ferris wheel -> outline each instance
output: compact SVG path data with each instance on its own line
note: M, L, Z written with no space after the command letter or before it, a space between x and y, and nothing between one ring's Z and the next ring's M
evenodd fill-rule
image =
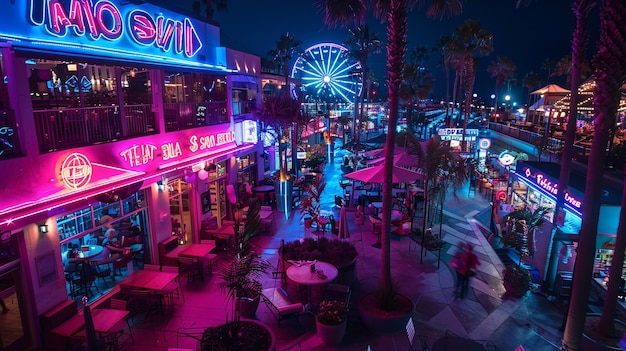
M307 48L298 58L293 65L291 74L292 78L301 80L303 86L299 89L292 85L292 93L296 98L301 89L305 96L305 100L310 101L340 102L353 103L356 97L362 93L362 78L361 74L362 68L360 62L349 55L349 50L342 45L331 43L320 43Z

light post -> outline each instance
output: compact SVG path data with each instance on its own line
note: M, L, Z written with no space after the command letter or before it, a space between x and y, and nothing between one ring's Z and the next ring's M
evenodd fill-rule
M497 122L497 112L496 99L495 101L496 96L495 94L491 94L490 96L492 100L492 118L494 122Z

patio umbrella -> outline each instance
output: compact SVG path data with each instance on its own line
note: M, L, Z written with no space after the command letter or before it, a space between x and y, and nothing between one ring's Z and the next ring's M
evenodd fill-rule
M385 152L384 148L379 148L377 149L365 152L361 155L368 157L384 157ZM407 153L407 149L403 147L395 147L394 149L394 153L395 155L403 153Z
M347 211L345 206L342 206L340 211L339 220L339 227L338 236L341 240L342 239L350 238L349 227L348 229Z
M350 173L344 174L344 177L366 183L383 183L384 179L384 164L379 165L359 170ZM399 167L394 165L392 172L392 183L410 183L415 181L424 179L424 175L420 173L404 168Z
M88 299L86 296L82 298L82 302L84 307L83 311L85 328L86 342L86 351L95 351L98 349L97 345L98 341L97 338L94 324L90 308L90 307L87 303Z
M395 154L394 157L394 165L401 167L418 167L418 156L404 152L403 153ZM378 158L374 159L367 162L368 165L375 165L382 164L385 159L383 156Z

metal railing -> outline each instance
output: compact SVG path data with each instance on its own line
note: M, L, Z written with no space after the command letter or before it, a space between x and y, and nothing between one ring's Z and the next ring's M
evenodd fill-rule
M183 130L193 128L224 123L228 123L227 104L226 100L221 102L183 103L164 103L165 132L169 132Z
M0 159L6 159L21 156L21 153L19 143L19 139L17 133L17 129L15 125L13 116L14 112L11 110L0 110Z
M124 107L124 121L119 106L109 106L39 110L33 111L40 153L44 153L84 146L109 142L156 133L154 114L151 109L151 105L129 105Z

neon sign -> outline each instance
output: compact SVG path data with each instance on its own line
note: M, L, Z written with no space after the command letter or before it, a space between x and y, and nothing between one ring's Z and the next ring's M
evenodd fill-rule
M72 153L65 158L61 166L61 178L66 187L73 189L80 189L90 182L93 170L92 165L88 158L84 155L79 153Z
M526 178L530 180L540 188L552 195L556 197L558 193L558 183L551 181L548 176L540 172L533 172L529 167L524 167L521 174ZM582 201L568 192L566 190L565 195L565 202L575 208L580 210L582 205Z
M193 24L189 18L185 18L181 21L165 17L161 15L154 17L146 11L134 9L125 14L114 4L107 0L102 0L94 2L90 0L70 0L67 7L59 0L30 0L29 19L32 24L44 27L47 32L56 37L64 37L70 35L81 37L86 37L93 41L97 41L102 38L109 41L116 41L125 36L137 45L146 46L152 46L160 49L164 52L171 52L178 55L183 54L189 58L194 57L203 45Z
M174 141L156 145L151 143L139 144L134 144L118 153L130 167L135 167L147 164L160 156L162 161L171 160L183 156L183 149L178 141ZM228 132L217 133L203 136L193 135L189 137L189 143L188 150L192 153L209 149L217 146L221 146L229 143L233 143L235 139L233 130ZM161 154L155 154L156 149L161 150Z

